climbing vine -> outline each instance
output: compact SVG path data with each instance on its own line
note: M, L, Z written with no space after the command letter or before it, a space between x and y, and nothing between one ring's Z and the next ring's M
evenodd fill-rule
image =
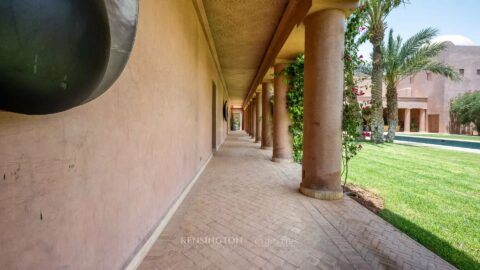
M358 87L358 81L355 77L355 73L358 68L364 64L363 56L359 54L359 45L367 40L367 36L361 34L367 29L363 26L366 20L366 13L363 6L353 12L347 20L345 38L344 67L344 87L343 110L342 131L343 129L342 140L342 152L343 169L342 174L344 178L344 188L348 177L349 161L355 156L362 147L358 142L361 130L363 117L362 112L368 113L368 105L362 104L362 107L358 102L357 96L362 96L366 93Z
M357 84L354 74L356 70L363 62L363 57L358 55L358 46L367 38L360 35L364 30L365 14L363 6L352 13L348 19L346 25L344 62L345 66L344 74L345 74L343 106L342 135L342 144L343 170L342 174L346 182L348 175L348 163L358 152L362 148L358 141L360 135L362 119L362 108L358 102L357 96L364 95L364 91L360 90ZM287 107L290 117L291 123L289 129L292 136L293 146L293 157L296 162L302 162L303 154L303 121L304 107L303 103L304 97L304 54L298 56L294 62L284 70L284 74L287 78L287 82L289 89L287 93Z
M302 54L297 57L294 63L285 68L284 72L287 78L287 82L289 90L287 92L287 108L290 118L290 122L289 131L292 137L292 141L293 159L297 162L301 163L303 158L303 121L304 107L303 103L304 99L304 55Z

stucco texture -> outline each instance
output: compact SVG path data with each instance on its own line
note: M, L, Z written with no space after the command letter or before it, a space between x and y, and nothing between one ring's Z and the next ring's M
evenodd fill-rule
M203 2L210 26L221 66L223 71L230 96L234 105L241 105L252 83L267 49L269 45L288 2L285 0L250 0L246 1L230 0L203 0Z
M61 113L45 116L24 116L0 111L0 269L121 269L149 235L184 188L212 153L212 80L217 86L217 144L225 140L227 127L222 118L221 108L226 95L192 2L187 0L171 1L143 0L140 4L139 28L131 58L123 74L113 87L101 97L83 106Z

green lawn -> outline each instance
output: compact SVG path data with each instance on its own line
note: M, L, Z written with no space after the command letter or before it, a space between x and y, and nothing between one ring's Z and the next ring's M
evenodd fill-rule
M364 143L364 147L360 154L351 161L349 176L349 181L379 194L385 201L385 208L379 215L404 232L460 269L480 269L480 154L475 154L431 148L392 144L387 144L378 146L368 143Z
M461 140L474 141L480 141L480 136L459 135L451 134L437 134L433 133L427 134L423 134L410 133L406 134L400 134L403 135L409 136L424 137L430 137L435 138L452 139Z

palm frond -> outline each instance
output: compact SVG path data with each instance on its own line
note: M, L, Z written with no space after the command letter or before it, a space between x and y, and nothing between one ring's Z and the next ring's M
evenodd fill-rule
M406 59L411 56L415 53L421 48L429 43L430 43L431 38L432 39L438 34L438 30L433 28L425 28L427 29L423 29L408 39L406 41L403 45L402 48L399 53L399 57Z
M434 43L432 44L423 46L419 48L409 56L405 56L402 60L403 64L399 70L399 74L403 78L413 75L418 72L425 71L425 67L432 63L433 59L439 55L446 47L444 43Z
M402 4L406 4L410 2L406 0L380 0L382 3L382 19L384 20L390 13L393 9L401 5Z
M458 81L462 80L460 75L456 69L444 63L435 61L432 61L432 62L426 65L424 70L427 71L440 75L449 79L453 81Z
M368 27L368 32L369 38L371 42L374 46L379 46L383 39L384 32L387 28L386 18L391 12L395 8L402 4L410 3L408 0L364 0L360 3L364 6L367 13L368 14L366 23Z
M395 76L396 72L399 68L400 63L399 62L398 52L402 42L401 36L394 37L392 28L388 35L387 45L383 46L385 78L387 82L395 80Z
M390 31L387 45L384 48L384 71L385 75L384 79L386 83L395 84L401 80L417 73L425 71L441 75L452 80L459 80L460 76L455 69L447 65L436 60L436 58L446 47L446 43L431 43L431 40L437 35L438 31L433 28L425 28L404 42L399 35L395 39L393 35L393 30Z

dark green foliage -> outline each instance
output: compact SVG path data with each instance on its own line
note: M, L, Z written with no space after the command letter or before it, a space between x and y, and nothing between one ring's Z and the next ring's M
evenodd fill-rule
M293 152L293 159L301 164L303 156L303 120L304 108L303 104L304 98L303 94L304 88L304 54L297 57L295 62L285 69L285 74L287 78L287 82L290 90L287 93L287 109L289 112L291 125L290 125L289 130L292 136Z
M464 125L473 123L474 124L479 135L480 135L480 91L475 92L466 93L458 97L452 102L451 109L452 114L456 117L459 122Z

